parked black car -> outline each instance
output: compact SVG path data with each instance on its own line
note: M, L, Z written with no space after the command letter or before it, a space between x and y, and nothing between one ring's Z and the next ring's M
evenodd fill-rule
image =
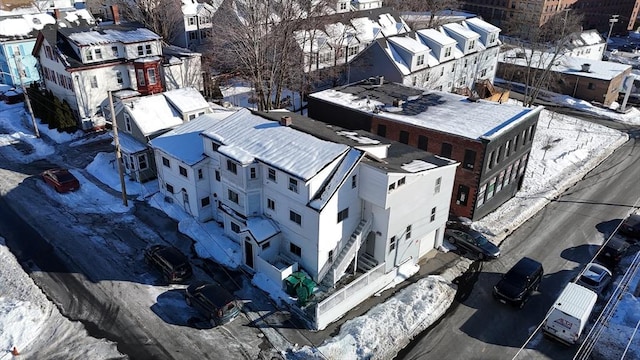
M480 260L498 258L500 254L500 248L486 239L483 234L475 230L471 229L464 231L456 229L445 229L445 238L452 244L465 250L476 254Z
M234 319L239 315L241 308L240 304L228 291L218 284L212 283L208 283L199 281L189 285L185 291L185 300L188 305L194 307L208 319L213 326L226 324Z
M503 303L509 303L522 309L533 292L538 290L544 273L542 264L537 261L527 257L523 257L513 267L504 274L499 282L494 286L493 293L494 297L499 301Z
M162 273L165 280L169 283L179 283L185 281L193 275L192 268L187 257L174 247L156 244L158 245L153 245L146 249L144 255L145 262L159 269Z
M601 249L596 259L601 263L611 269L615 268L625 254L630 245L624 239L617 237L611 237L607 242L603 244Z
M624 220L619 229L621 233L631 238L640 239L640 213L636 212L631 214Z

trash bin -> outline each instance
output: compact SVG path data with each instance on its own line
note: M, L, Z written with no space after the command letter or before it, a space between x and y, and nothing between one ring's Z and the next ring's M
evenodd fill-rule
M296 294L298 298L297 300L299 305L303 306L307 303L314 291L316 284L311 278L305 277L299 284L296 290Z
M296 290L301 284L302 282L306 277L304 273L298 272L294 272L289 276L285 279L286 289L287 294L291 296L295 296L297 295Z

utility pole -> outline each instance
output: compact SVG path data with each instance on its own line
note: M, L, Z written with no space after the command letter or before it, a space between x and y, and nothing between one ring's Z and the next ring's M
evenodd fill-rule
M607 37L605 46L605 50L607 49L609 40L612 32L613 27L616 22L618 22L619 18L618 20L619 15L612 15L610 19L609 18L610 28Z
M14 59L16 63L17 68L21 87L27 108L31 118L34 129L35 135L38 138L40 138L39 130L35 118L27 91L23 79L23 75L22 77L23 71L21 61L17 54L14 53Z
M111 115L112 124L113 128L116 159L121 186L121 190L123 202L124 206L128 206L128 203L126 195L126 188L122 166L122 158L120 148L118 133L117 123L112 95L112 91L108 90Z

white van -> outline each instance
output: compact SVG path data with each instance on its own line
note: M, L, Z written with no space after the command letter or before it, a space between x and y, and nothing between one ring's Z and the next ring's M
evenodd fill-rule
M584 287L571 282L566 286L549 311L547 318L542 328L544 334L569 345L575 344L580 337L593 309L598 297L596 293Z

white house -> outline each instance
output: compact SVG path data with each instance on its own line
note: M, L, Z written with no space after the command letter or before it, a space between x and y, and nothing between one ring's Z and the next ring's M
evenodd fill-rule
M445 91L452 91L463 88L474 88L476 82L487 79L492 83L495 76L499 54L500 44L498 37L500 29L476 17L457 23L448 23L437 29L424 29L405 34L381 38L375 41L349 63L348 78L350 83L356 82L373 77L383 76L387 80L409 86Z
M180 28L179 34L177 38L172 41L177 46L194 50L200 46L206 44L207 37L211 36L211 30L213 23L213 17L215 13L222 4L224 0L213 0L209 2L199 2L196 0L182 0L182 8L183 21L178 24Z
M223 224L225 235L239 243L243 253L242 265L248 270L262 273L278 284L294 271L302 269L330 295L321 298L312 316L315 327L322 328L383 287L396 275L400 266L414 263L442 243L457 163L362 131L347 131L291 113L275 112L255 114L244 108L222 120L205 115L151 141L155 153L161 192L200 220L213 219ZM331 290L349 269L360 271L355 281L367 281L368 285ZM194 147L195 123L202 126L200 147ZM346 294L349 301L336 302L336 298Z
M569 42L566 46L566 49L569 53L565 55L598 61L602 60L606 46L606 40L594 29L593 29L571 34L569 38Z

